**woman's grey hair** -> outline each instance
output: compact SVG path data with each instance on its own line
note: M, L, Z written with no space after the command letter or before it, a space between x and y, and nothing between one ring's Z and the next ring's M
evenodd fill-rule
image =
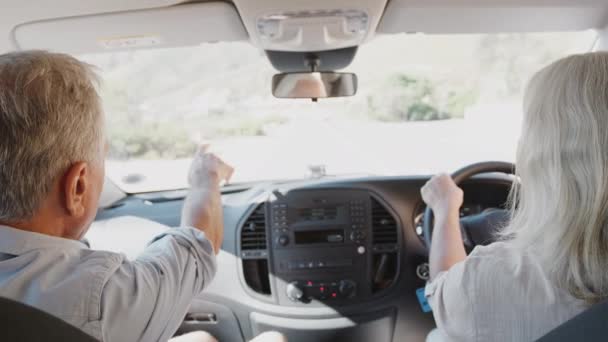
M14 221L28 219L34 214L57 180L75 161L92 161L102 154L103 117L99 98L96 89L96 76L89 66L68 55L41 51L25 51L0 55L0 221Z
M516 163L520 184L513 188L511 195L512 220L504 233L513 245L537 254L545 268L558 286L565 289L575 297L590 303L595 303L608 298L608 57L606 51L566 57L543 69L534 76L528 86L524 100L524 119L522 133L518 147Z

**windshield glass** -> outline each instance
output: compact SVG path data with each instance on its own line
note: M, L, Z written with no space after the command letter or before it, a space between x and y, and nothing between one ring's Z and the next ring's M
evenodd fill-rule
M352 97L320 100L316 104L309 100L276 99L271 96L271 78L275 72L263 52L246 42L206 44L199 46L84 55L80 58L98 67L102 82L100 91L106 115L108 141L110 145L107 167L107 176L127 193L185 188L190 158L200 143L210 143L213 151L236 168L232 182L307 178L313 175L404 175L448 172L470 163L487 160L513 161L520 128L522 95L526 82L533 73L554 60L572 53L590 51L596 36L594 31L567 33L467 35L434 35L406 34L378 36L360 48L352 64L343 71L356 72L360 80L358 94Z

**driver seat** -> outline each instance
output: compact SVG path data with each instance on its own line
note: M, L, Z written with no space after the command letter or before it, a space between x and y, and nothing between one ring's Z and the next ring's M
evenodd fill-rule
M589 309L583 312L551 331L536 341L539 342L575 341L597 342L608 340L608 300L599 304L594 305Z

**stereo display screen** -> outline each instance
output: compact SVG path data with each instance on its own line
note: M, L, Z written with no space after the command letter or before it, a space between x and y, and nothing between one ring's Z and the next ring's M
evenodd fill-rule
M327 229L325 230L301 231L294 232L296 244L306 244L329 243L344 243L344 229Z
M313 221L333 221L337 219L339 207L318 207L314 208L305 208L299 209L298 215L301 220L310 222Z

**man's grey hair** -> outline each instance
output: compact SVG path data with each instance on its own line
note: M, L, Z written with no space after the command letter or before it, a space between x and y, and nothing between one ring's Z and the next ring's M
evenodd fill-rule
M0 220L15 221L31 218L62 175L74 163L80 161L92 162L101 155L103 119L99 97L96 90L97 78L90 66L68 55L41 51L24 51L0 55Z

